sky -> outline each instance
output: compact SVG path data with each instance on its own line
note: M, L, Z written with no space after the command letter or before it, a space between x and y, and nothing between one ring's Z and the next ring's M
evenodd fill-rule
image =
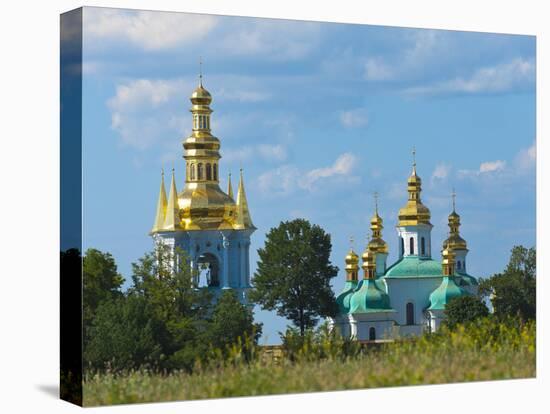
M257 249L262 247L266 233L282 221L302 217L324 228L332 237L331 262L341 269L331 283L337 294L344 284L343 258L350 247L350 237L357 252L363 252L374 207L374 192L379 194L379 212L384 220L383 238L390 244L389 265L397 257L397 213L407 200L406 181L412 166L412 147L416 148L417 171L423 182L422 200L431 210L433 252L435 260L448 230L447 217L452 208L451 193L455 188L457 211L462 217L461 235L468 241L468 273L485 278L504 269L513 245L535 246L536 233L535 212L535 61L536 37L528 36L312 22L98 8L84 8L83 41L83 249L91 247L112 253L124 278L131 280L131 264L154 246L148 233L154 221L161 169L175 168L178 190L185 184L182 141L191 133L190 95L197 84L201 58L204 85L213 95L212 133L221 140L220 185L225 190L229 171L235 177L242 166L251 216L256 228L250 249L251 271L256 271ZM289 321L255 307L255 318L264 324L262 343L275 343Z

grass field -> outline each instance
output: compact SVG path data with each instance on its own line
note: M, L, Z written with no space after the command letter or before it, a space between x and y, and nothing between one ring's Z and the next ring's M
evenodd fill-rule
M204 368L192 374L177 372L166 375L137 371L116 374L110 373L87 374L84 385L84 406L90 406L114 404L243 396L370 388L379 387L491 380L534 377L536 373L535 348L535 324L531 323L523 326L511 326L486 323L467 329L460 327L455 331L384 345L378 350L350 358L338 356L315 359L305 357L295 362L284 359L276 363L261 361L250 363L229 363L220 368Z

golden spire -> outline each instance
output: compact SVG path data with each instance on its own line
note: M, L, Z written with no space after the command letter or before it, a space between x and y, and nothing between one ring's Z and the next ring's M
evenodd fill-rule
M452 204L453 208L452 212L448 215L449 236L443 243L444 249L447 248L454 250L467 250L467 244L465 240L460 236L459 227L460 229L460 215L456 213L456 194L454 188L451 195L452 197Z
M180 219L179 214L178 195L176 187L175 178L175 173L173 168L172 170L172 174L170 190L166 210L166 217L165 217L163 229L168 231L175 230L179 228Z
M199 86L202 87L202 58L203 57L199 56Z
M229 173L228 178L228 189L227 193L233 200L234 196L232 186L231 177L231 173Z
M455 271L454 267L455 263L455 257L453 249L447 248L445 248L442 252L442 274L445 276L450 276L454 275Z
M165 218L166 213L167 203L165 188L164 179L164 170L162 170L161 175L161 182L159 194L155 219L153 227L150 233L154 233L162 230Z
M242 229L255 228L252 222L250 215L244 187L244 181L243 177L242 168L240 170L240 177L237 196L236 205L236 213L237 215L235 224L237 229Z
M372 218L370 222L371 224L370 228L372 232L372 238L368 245L368 249L376 253L388 253L388 245L382 238L383 221L378 212L378 193L376 192L374 193L375 205L375 213Z
M419 224L424 224L431 225L430 220L431 215L429 210L426 206L422 204L420 196L421 192L421 178L417 175L416 168L416 151L413 147L413 167L411 175L408 179L408 200L406 205L399 210L399 219L398 226L415 226Z
M354 252L353 247L353 237L350 237L350 249L348 253L345 258L345 262L346 264L345 268L346 272L346 281L358 281L359 260L359 256Z

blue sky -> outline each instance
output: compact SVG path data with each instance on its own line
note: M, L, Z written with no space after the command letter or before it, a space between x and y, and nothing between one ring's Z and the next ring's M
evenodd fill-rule
M175 167L178 189L183 187L182 139L190 133L189 95L197 84L199 55L203 59L204 85L213 94L212 130L221 141L220 176L243 168L252 219L258 229L251 239L251 270L256 268L257 248L262 247L265 233L282 220L303 217L323 227L333 238L332 262L341 269L332 286L338 292L344 283L343 259L353 235L357 252L363 250L373 209L373 192L379 192L379 209L385 225L383 236L390 246L389 264L395 260L397 210L406 202L406 181L411 169L411 148L416 146L418 171L423 181L423 201L432 211L434 253L446 235L453 186L457 194L457 209L462 218L462 235L469 242L469 273L484 278L504 268L513 244L535 245L535 37L526 36L184 14L84 8L83 122L84 246L112 252L124 277L130 279L131 263L153 247L148 233L153 223L161 169ZM264 323L264 340L273 343L287 322L267 312L256 312L256 318Z

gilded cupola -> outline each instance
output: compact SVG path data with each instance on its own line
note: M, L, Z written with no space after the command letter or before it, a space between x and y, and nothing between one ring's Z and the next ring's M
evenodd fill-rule
M455 256L453 250L448 248L444 248L442 252L442 274L445 276L450 276L454 275L455 271Z
M345 265L346 275L346 281L358 281L359 260L359 256L353 251L353 248L351 248L345 258L346 267Z
M364 278L369 280L375 279L376 273L376 254L373 250L372 252L368 246L364 252L362 257L363 262L362 267L364 271Z
M383 222L382 218L378 215L378 196L375 192L375 212L370 222L371 225L370 228L372 232L372 236L370 241L368 244L368 249L375 253L383 253L387 254L389 249L387 244L382 238Z
M192 105L190 111L192 115L192 130L190 136L185 139L183 143L185 164L185 185L181 193L176 193L175 174L172 175L172 183L168 201L163 201L167 198L163 193L164 181L162 180L155 221L152 233L167 231L186 230L238 230L255 229L251 219L245 192L242 170L236 202L233 198L233 194L227 194L219 187L219 177L220 143L219 139L212 135L210 125L212 95L204 88L201 73L198 86L192 93L190 99ZM165 215L163 225L159 225L161 215ZM227 190L232 193L231 184Z
M399 210L399 219L398 226L415 226L421 224L431 225L430 220L431 216L430 211L426 206L422 204L421 197L421 178L417 175L416 168L415 152L413 149L413 167L412 172L408 180L408 200L406 205Z
M455 205L456 199L456 195L453 190L452 196L452 200L453 208L452 212L448 215L449 237L443 242L443 248L448 248L454 250L468 250L466 241L461 237L459 232L460 224L460 215L456 213L456 209Z

